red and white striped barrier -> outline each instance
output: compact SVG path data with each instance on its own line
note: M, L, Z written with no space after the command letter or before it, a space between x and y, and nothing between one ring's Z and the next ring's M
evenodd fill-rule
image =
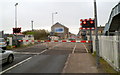
M96 29L94 28L82 28L82 27L79 29L87 30L92 29Z
M93 41L89 41L87 40L88 41L84 40L79 41L77 40L71 40L73 41L65 40L19 40L19 42L70 42L83 43L91 43Z

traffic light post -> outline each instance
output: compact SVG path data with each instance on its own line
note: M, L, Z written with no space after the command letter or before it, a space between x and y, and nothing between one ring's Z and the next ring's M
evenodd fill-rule
M90 41L90 48L92 54L93 52L93 45L92 40L93 42L92 37L92 32L90 28L90 39L91 43Z
M80 21L81 21L82 28L80 29L84 28L88 28L90 32L90 42L91 40L90 47L90 52L93 53L93 49L92 36L92 28L95 28L95 24L94 19L88 18L90 19L83 19L85 20L81 19Z
M17 34L17 33L21 33L21 28L13 28L13 33L15 37L16 41L14 42L16 42L16 46L18 46Z

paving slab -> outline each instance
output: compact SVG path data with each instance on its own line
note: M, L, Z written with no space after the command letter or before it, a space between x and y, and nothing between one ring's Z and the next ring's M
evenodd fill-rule
M68 59L64 68L63 73L100 73L96 66L95 60L93 56L89 53L82 53L78 54L74 53L75 54L70 54L69 58Z

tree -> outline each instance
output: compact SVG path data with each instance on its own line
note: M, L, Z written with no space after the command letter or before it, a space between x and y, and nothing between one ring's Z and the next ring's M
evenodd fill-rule
M50 34L47 30L41 29L40 30L28 31L24 31L23 34L28 35L34 35L35 40L44 40L48 39L48 35Z

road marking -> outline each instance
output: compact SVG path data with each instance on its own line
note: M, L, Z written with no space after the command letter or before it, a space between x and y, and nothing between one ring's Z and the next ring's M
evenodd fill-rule
M0 75L16 67L17 66L18 66L24 63L25 62L26 62L32 58L33 56L32 56L28 58L12 66L0 72ZM36 54L39 55L47 51L49 49L46 49L41 52ZM55 45L54 47L50 47L53 48L60 45L61 43L57 45ZM18 52L13 52L16 53ZM37 55L33 55L35 56Z
M29 54L27 55L34 54L32 55L36 54L40 54L39 53L27 52L14 52L14 54L27 54L25 55Z
M26 59L12 66L5 70L0 72L0 75L4 73L17 66L31 59L33 57L30 57Z
M70 53L65 63L65 65L62 71L62 73L65 73L65 69L67 68L69 59L70 59L71 54ZM76 42L75 45L73 49L72 54L73 54L76 48Z
M12 66L3 71L0 72L0 75L8 71L21 64L28 61L29 60L33 57L33 56L32 56L28 58ZM44 53L46 50L47 52L47 49L37 54L38 55ZM33 55L35 56L37 55Z
M76 46L76 42L75 45L73 49L72 54L75 52Z
M83 46L85 47L87 54L89 52L86 46L83 44Z
M48 49L45 50L37 54L39 55L47 51Z
M70 59L70 55L71 55L70 53L65 63L65 65L62 71L62 73L65 73L65 69L67 68L69 59Z

